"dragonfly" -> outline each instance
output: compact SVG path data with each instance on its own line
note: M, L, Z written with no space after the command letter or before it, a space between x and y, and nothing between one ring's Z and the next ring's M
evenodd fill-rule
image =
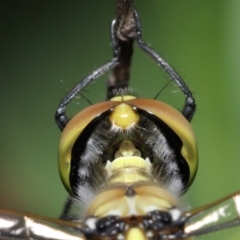
M110 61L96 69L73 88L60 103L55 112L55 120L62 133L59 146L59 167L62 181L70 196L67 200L60 218L56 219L4 210L0 210L0 239L141 239L193 239L209 234L212 240L218 234L225 234L228 229L239 230L240 193L236 193L199 208L187 211L182 210L179 201L180 196L188 190L194 180L197 170L198 157L195 136L189 123L194 115L196 106L194 97L184 81L166 61L143 41L140 21L138 13L131 0L118 0L117 5L117 14L111 25L111 37L113 56ZM181 113L167 104L154 99L136 98L129 87L131 62L134 43L149 56L164 70L183 93L185 97L185 102ZM76 114L70 121L65 111L68 104L79 94L84 98L83 89L109 70L110 74L107 83L107 100L90 106Z

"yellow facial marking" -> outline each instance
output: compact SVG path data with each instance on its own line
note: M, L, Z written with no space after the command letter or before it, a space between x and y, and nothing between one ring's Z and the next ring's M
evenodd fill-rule
M123 188L116 188L114 189L110 189L103 192L97 195L95 199L92 202L87 210L86 215L92 215L100 217L102 217L106 216L110 214L121 216L125 216L127 215L129 211L129 207L127 202L124 198L125 194L125 189Z
M122 169L123 168L136 168L144 170L147 172L150 171L151 165L150 161L149 160L145 160L140 157L133 156L131 157L122 157L115 159L112 163L108 162L106 166L109 176Z
M141 152L137 149L135 148L134 144L130 141L123 141L119 147L119 149L117 150L115 154L115 158L131 156L139 156L139 157L141 156Z
M122 157L115 159L112 163L108 161L106 167L109 179L108 180L109 183L122 183L129 184L140 181L149 181L151 168L151 164L149 160L145 160L140 157L132 156L130 157Z
M129 240L134 240L132 239L136 240L134 239L139 240L146 240L146 237L142 230L136 227L134 228L130 228L127 233L126 236L126 238L124 239Z
M134 96L128 95L124 95L122 96L116 96L110 99L110 101L113 101L122 102L134 99L136 99L136 97Z
M125 103L122 103L115 107L109 118L112 123L118 127L123 128L121 129L126 129L130 127L139 121L139 116L136 111L134 111L133 107Z

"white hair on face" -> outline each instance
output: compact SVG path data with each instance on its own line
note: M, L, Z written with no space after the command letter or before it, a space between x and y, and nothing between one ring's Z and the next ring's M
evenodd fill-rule
M84 186L85 187L79 187L77 190L78 197L79 196L81 197L81 201L86 204L88 203L94 198L95 194L92 188L89 184L86 183Z
M182 181L178 178L180 177L172 177L170 181L166 184L167 186L168 191L173 195L178 196L181 194L183 187Z

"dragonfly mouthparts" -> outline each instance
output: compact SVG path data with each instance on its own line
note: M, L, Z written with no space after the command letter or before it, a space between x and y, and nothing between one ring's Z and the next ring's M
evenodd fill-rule
M131 183L139 181L149 181L151 175L151 171L152 165L148 157L144 160L141 156L141 151L135 147L133 143L129 140L125 140L120 144L119 148L114 155L115 159L113 161L107 160L105 168L107 172L107 181L111 183L121 182L122 183Z

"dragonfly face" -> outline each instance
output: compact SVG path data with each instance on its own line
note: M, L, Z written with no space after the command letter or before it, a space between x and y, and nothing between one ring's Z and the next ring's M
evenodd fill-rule
M114 55L112 60L95 71L87 77L63 99L56 112L56 120L59 126L63 131L59 148L59 163L62 180L65 186L72 196L71 201L81 201L81 205L88 205L81 216L71 213L67 206L63 215L64 219L74 219L76 222L64 222L24 215L24 221L26 228L26 237L36 239L96 239L188 239L195 236L230 226L238 225L239 205L238 194L234 195L201 209L187 212L182 211L177 199L182 192L186 191L195 177L197 166L197 150L194 136L189 123L194 113L195 105L191 92L182 80L161 57L145 45L139 34L141 30L137 14L130 4L123 7L120 15L113 21L112 32ZM132 96L127 97L128 69L123 63L128 63L131 56L131 48L134 41L138 43L140 48L149 54L176 82L186 96L185 105L181 114L166 104L150 99L136 99ZM107 70L112 70L108 87L108 101L92 105L81 112L68 121L65 111L65 107L74 96L78 92L99 75ZM1 233L4 237L3 225L7 229L9 236L14 233L14 221L18 223L18 215L2 211ZM52 229L54 235L46 235L46 229ZM61 230L61 235L56 234ZM40 231L36 231L39 226Z
M70 121L64 129L60 142L59 151L59 167L63 182L67 189L80 197L86 188L99 189L103 182L109 181L117 178L109 168L115 168L115 162L117 161L119 165L127 165L124 162L124 157L138 157L140 161L144 161L147 169L143 169L153 181L162 182L175 192L181 192L187 188L194 179L197 167L197 151L196 142L191 127L185 118L175 109L164 103L149 99L135 99L131 96L132 100L125 100L121 97L112 99L108 102L104 102L91 106L78 114ZM96 175L98 175L98 182L94 181ZM77 194L79 190L81 194ZM107 133L108 138L105 137Z

